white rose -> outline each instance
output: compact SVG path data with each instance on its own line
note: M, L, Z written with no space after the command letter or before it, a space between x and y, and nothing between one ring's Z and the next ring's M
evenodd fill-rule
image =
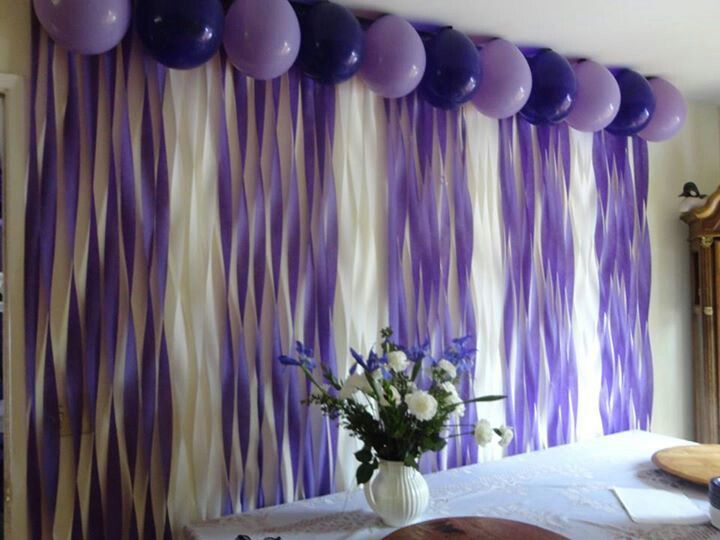
M498 444L503 447L507 447L512 441L514 437L514 433L511 427L503 426L499 427L498 429L501 438Z
M419 420L422 421L426 421L431 419L436 415L438 405L436 399L425 391L417 390L405 396L405 403L407 404L409 412Z
M381 389L381 398L379 402L381 406L385 407L391 404L396 405L396 406L400 404L402 399L400 394L396 387L391 385L389 388L389 392L383 392Z
M396 372L402 372L408 367L409 363L408 359L406 355L403 351L398 350L396 351L392 351L387 354L388 363L391 369Z
M494 433L491 425L488 420L482 418L477 424L474 431L474 436L478 445L483 447L492 442L493 434Z
M452 379L456 378L457 372L456 367L452 363L445 359L441 359L436 366L443 371Z

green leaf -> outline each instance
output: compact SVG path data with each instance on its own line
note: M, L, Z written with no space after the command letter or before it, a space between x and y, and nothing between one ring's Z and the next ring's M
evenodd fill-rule
M489 402L501 400L506 399L507 396L501 395L490 395L486 396L483 396L463 401L466 404L476 402Z
M373 454L371 449L369 446L365 446L360 450L354 453L356 459L362 463L370 463L373 459Z
M422 360L418 360L415 364L412 371L411 377L411 381L415 381L417 377L420 372L422 365Z
M371 479L374 472L377 466L370 463L362 463L358 468L356 474L356 479L358 484L362 484L367 483Z
M417 462L416 457L412 454L407 454L405 455L404 460L404 464L409 467L413 467L416 468L417 466Z

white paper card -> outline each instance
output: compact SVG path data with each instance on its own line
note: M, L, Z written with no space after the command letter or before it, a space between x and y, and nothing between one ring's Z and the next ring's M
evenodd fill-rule
M679 491L638 488L622 488L616 487L612 489L628 514L633 521L640 524L660 524L693 525L709 522L709 517L707 513L696 506L686 495Z

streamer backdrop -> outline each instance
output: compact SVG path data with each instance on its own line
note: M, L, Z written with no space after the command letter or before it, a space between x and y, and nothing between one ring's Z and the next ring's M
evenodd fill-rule
M642 140L571 131L564 125L536 128L519 119L489 120L470 106L456 113L436 110L414 96L384 101L355 80L338 87L318 85L295 70L269 83L244 78L222 56L191 72L167 71L145 57L132 37L115 50L99 57L75 57L58 48L34 25L30 156L25 215L24 331L27 424L15 436L26 442L28 466L14 482L27 483L27 498L13 504L30 537L170 537L186 523L352 487L355 441L314 410L299 404L311 388L274 360L298 339L313 346L321 362L342 377L348 370L347 348L369 349L380 327L390 322L405 342L429 341L437 353L452 336L472 334L479 350L472 375L462 392L507 392L507 402L468 408L466 422L481 417L516 427L513 453L649 424L652 399L652 366L647 327L650 284L650 248L645 207L648 187L647 148ZM425 471L500 457L497 450L479 449L469 435L420 463Z

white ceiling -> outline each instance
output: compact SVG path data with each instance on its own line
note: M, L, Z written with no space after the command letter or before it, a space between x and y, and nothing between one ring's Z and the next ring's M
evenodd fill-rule
M411 21L448 24L472 36L499 36L524 46L548 46L569 57L588 57L610 66L627 66L644 74L663 76L672 82L690 99L720 103L720 0L334 0L353 9L379 13L395 13Z

